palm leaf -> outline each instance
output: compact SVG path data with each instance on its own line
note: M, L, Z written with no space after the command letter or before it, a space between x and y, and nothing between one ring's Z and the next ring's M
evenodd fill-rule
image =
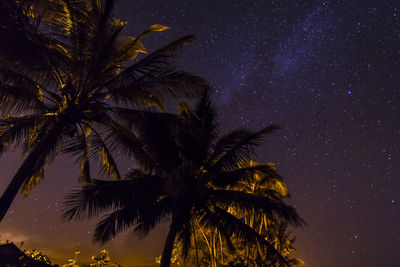
M0 118L0 151L2 154L7 147L20 144L22 141L30 139L33 131L34 131L35 127L38 127L43 124L43 119L38 116L27 115L29 116L13 117Z
M233 215L229 213L225 210L218 207L214 207L214 211L212 212L219 220L223 226L226 231L230 232L231 237L233 237L237 240L242 242L247 245L252 244L254 245L259 244L263 249L266 256L271 260L276 263L281 264L281 266L289 266L289 265L285 258L277 251L273 245L266 240L253 229Z
M262 183L266 183L266 182L275 180L277 179L282 180L279 174L276 173L271 167L266 164L255 165L257 166L243 167L238 167L230 171L217 172L214 176L212 172L208 177L214 186L221 187L234 186L241 182L245 184L250 184L254 179L254 175L260 175L262 178Z
M90 140L92 147L96 152L97 158L100 159L102 170L102 171L106 173L114 179L116 180L120 180L121 176L116 163L108 148L102 139L100 135L96 133Z
M139 238L143 238L160 223L167 221L168 217L172 211L172 204L170 198L162 195L160 195L158 199L157 198L153 203L149 203L142 208L136 225L134 229L134 234Z
M148 175L143 175L132 178L128 180L111 181L93 180L91 184L85 187L80 190L76 190L69 194L65 197L63 213L64 219L70 220L74 219L78 220L82 220L85 218L92 218L99 215L104 212L123 207L131 207L134 205L140 205L140 203L152 203L147 199L155 200L160 193L163 183L162 179L156 176Z
M39 169L37 170L35 170L35 172L30 178L26 180L21 189L22 194L26 197L27 196L28 196L32 189L41 182L44 178L44 162L45 158L44 157L40 160L42 161L40 165L41 165Z
M147 169L154 166L154 162L152 158L147 153L144 149L144 146L138 138L130 131L124 127L116 121L105 115L95 121L107 127L108 133L105 138L105 142L110 149L110 151L119 151L130 156L134 156L137 161L143 166Z
M271 218L277 216L282 220L293 224L297 226L303 226L304 224L303 220L299 216L293 207L287 205L280 199L274 196L256 196L256 195L240 191L232 190L212 190L212 197L216 204L220 207L227 210L230 206L238 210L251 210L253 209L260 212L264 212L266 214Z
M103 244L110 240L114 237L119 233L132 226L136 224L139 216L139 212L137 208L126 208L124 207L113 212L109 214L103 216L103 218L96 226L93 237L93 242L98 242Z
M267 134L279 128L279 127L275 125L271 125L259 130L261 131L254 132L244 129L239 129L231 132L220 139L214 147L214 151L209 161L208 165L212 166L212 170L221 170L225 169L230 170L235 169L235 168L239 162L250 161L254 156L255 152L255 148L260 147L266 134Z
M106 86L109 90L114 90L117 88L129 88L133 85L140 84L140 80L144 83L149 81L149 77L153 79L159 76L165 78L158 81L162 81L156 85L158 86L162 84L163 79L165 85L169 79L170 82L176 81L177 75L178 75L186 81L190 79L204 85L205 81L192 75L183 73L177 73L173 72L172 61L176 56L176 51L183 46L192 43L195 37L191 36L187 36L177 40L158 50L150 54L138 62L122 71L119 75L107 83ZM187 95L188 91L188 88L184 88L184 92L180 92L179 94ZM174 95L178 95L178 91L174 91ZM198 92L190 92L194 94ZM161 73L160 70L164 70ZM166 73L165 70L169 70Z

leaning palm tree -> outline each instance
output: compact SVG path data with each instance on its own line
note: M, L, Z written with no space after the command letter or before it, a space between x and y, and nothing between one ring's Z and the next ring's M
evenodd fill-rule
M0 8L0 153L12 146L22 146L26 158L6 189L0 199L0 222L5 215L20 188L26 193L43 177L44 166L52 161L57 154L64 152L80 156L81 163L80 182L89 183L91 174L89 160L93 156L100 160L104 172L118 180L120 176L111 152L120 149L132 155L145 167L147 158L143 150L142 145L131 131L126 130L123 116L117 116L127 110L136 115L136 120L143 120L156 109L163 110L162 96L169 93L175 96L186 96L207 85L204 80L192 74L175 70L172 60L178 48L193 41L192 36L182 38L134 62L139 53L147 53L141 42L143 37L151 33L168 29L162 25L154 25L135 38L120 36L126 24L113 17L114 0L93 1L77 0L33 0L27 1L1 0Z
M254 210L296 225L302 225L302 221L293 207L286 205L280 197L263 197L234 189L240 182L250 179L260 172L266 181L280 177L271 166L264 164L249 166L243 163L255 158L254 149L260 146L264 136L278 127L272 125L255 132L244 129L235 130L218 139L216 115L206 92L197 105L193 107L186 103L180 103L180 126L160 123L148 123L147 127L142 125L140 139L146 143L145 151L154 159L152 172L146 172L136 169L127 174L124 180L116 181L94 180L91 185L71 193L66 197L64 215L67 220L90 218L106 213L94 231L94 241L105 242L127 228L134 227L135 234L139 237L144 237L159 223L171 219L170 226L161 258L161 267L169 266L174 245L180 246L184 255L188 253L197 224L206 229L217 230L227 244L228 248L233 249L232 238L251 244L258 244L270 258L284 266L288 264L284 257L271 244L234 214L228 211L229 206L239 210Z

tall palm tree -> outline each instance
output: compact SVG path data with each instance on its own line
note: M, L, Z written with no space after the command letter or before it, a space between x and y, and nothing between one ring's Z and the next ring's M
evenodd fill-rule
M0 199L0 222L5 215L21 186L26 194L42 178L45 164L51 162L58 153L65 152L80 156L81 162L80 181L87 184L90 180L90 155L101 160L103 171L117 179L120 175L111 152L120 149L135 156L138 161L145 165L147 156L142 149L142 145L132 132L125 129L126 123L121 115L128 110L135 115L138 121L145 119L156 109L163 110L162 95L168 93L178 96L186 96L200 88L207 87L207 83L201 78L186 72L176 71L172 60L178 48L193 41L192 35L182 38L134 62L139 53L147 53L141 42L143 37L151 33L166 30L166 26L154 25L135 38L120 36L126 24L113 17L115 0L92 1L50 0L1 0L0 5L0 153L9 147L22 145L26 157Z
M192 239L193 245L189 253L189 265L198 266L208 266L212 267L223 266L229 266L278 267L281 263L268 258L260 246L245 244L239 240L231 239L236 249L233 253L227 249L226 244L222 238L221 234L216 230L205 229L196 222L196 230ZM304 261L292 257L296 251L293 245L295 238L291 238L291 233L287 229L287 224L276 218L255 210L238 210L233 206L228 208L228 212L232 213L246 224L255 230L273 245L278 252L284 257L290 266L304 265ZM288 198L288 191L284 182L278 178L274 180L270 179L266 180L262 178L262 173L256 173L253 178L244 180L233 187L237 190L269 198ZM179 250L174 248L173 255L174 262L182 262L184 259ZM254 166L258 164L254 162L250 161L247 166ZM266 163L272 168L274 168L274 163Z
M127 228L134 227L134 231L138 237L143 237L158 224L172 218L161 259L161 267L169 266L174 244L180 245L185 256L190 249L191 240L197 224L206 229L217 230L225 241L230 249L234 249L231 240L233 238L250 243L257 244L273 259L284 266L287 262L274 247L253 229L232 213L227 211L230 206L238 210L255 210L271 216L276 216L286 222L298 225L303 223L293 207L286 205L281 198L273 197L268 198L233 189L235 185L261 172L266 181L280 177L271 166L264 164L253 166L242 164L254 158L255 148L260 146L265 135L277 128L274 124L255 132L244 129L237 129L219 138L215 112L211 104L208 93L205 93L195 108L186 103L180 103L180 127L169 124L155 123L148 122L148 127L142 127L140 137L146 144L145 149L154 160L152 172L146 172L136 169L127 174L124 180L116 181L106 181L96 180L89 186L71 193L66 197L64 215L67 220L90 218L106 213L94 231L94 241L105 242Z

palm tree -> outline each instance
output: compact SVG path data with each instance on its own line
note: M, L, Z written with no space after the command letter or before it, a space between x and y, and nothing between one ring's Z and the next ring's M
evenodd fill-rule
M235 215L240 218L248 225L256 231L273 245L278 252L283 256L290 266L302 265L304 263L301 259L291 258L296 251L293 245L295 238L291 238L291 232L287 230L288 223L275 216L272 217L265 213L256 211L252 209L241 212L234 209L234 207L230 207ZM255 174L252 180L243 181L235 185L235 189L259 196L269 197L267 198L275 197L281 199L288 198L289 196L286 184L280 179L274 179L267 180L263 179L262 174ZM240 243L236 245L239 248L235 254L230 255L230 262L245 266L255 266L259 267L270 266L278 267L281 265L270 258L259 246L248 246ZM272 163L266 163L272 168L275 170L275 165ZM249 162L249 166L254 166L259 163Z
M74 258L70 259L69 259L67 264L62 265L62 267L80 267L80 261L79 257L80 255L80 251L76 251L74 254Z
M231 239L236 249L232 254L227 248L226 245L218 231L206 229L197 224L195 233L192 238L193 246L190 251L190 262L195 266L209 266L213 267L220 266L253 266L257 267L270 266L278 267L280 263L269 259L269 255L263 254L263 250L258 246L249 246L249 244L244 244L239 240ZM228 211L242 220L246 224L255 230L273 245L278 252L284 257L290 266L304 265L304 263L301 259L291 258L296 251L293 245L295 238L291 238L291 232L287 230L287 223L282 222L279 218L269 216L253 209L247 210L237 210L233 207L228 207ZM262 178L262 173L257 173L250 179L244 180L233 187L237 190L242 191L252 194L269 198L273 197L284 198L289 197L285 183L280 178L266 180ZM175 257L176 261L182 261L183 257L176 248L173 253ZM250 161L246 167L259 165L259 163ZM271 168L275 168L273 163L267 163Z
M179 104L180 128L170 124L154 123L148 121L148 127L143 127L140 137L146 144L145 150L154 158L153 169L150 173L137 169L130 171L122 181L108 181L96 180L89 186L71 193L66 197L65 204L64 217L69 220L95 217L107 212L97 226L94 233L94 241L105 242L127 228L134 227L135 234L139 237L144 237L158 224L172 218L161 258L161 267L169 266L173 248L176 243L182 248L183 255L187 256L197 223L203 228L218 231L227 244L228 248L233 249L232 238L250 243L257 244L270 255L270 258L283 265L288 265L286 261L274 247L253 229L232 213L227 211L229 207L235 207L236 211L254 210L296 225L304 224L293 207L286 205L281 198L275 197L268 198L233 189L235 185L252 177L261 172L265 181L280 177L268 163L251 166L242 163L248 162L255 157L255 148L260 146L265 135L276 129L275 125L268 126L256 132L244 129L237 129L218 139L218 130L215 113L207 92L195 107L183 102Z
M90 266L91 267L100 267L104 266L113 267L118 267L122 266L117 263L111 261L109 254L109 252L105 250L102 250L98 255L94 255L91 257Z
M186 36L136 61L132 61L141 53L147 53L141 42L143 37L151 33L166 30L166 26L154 25L135 38L120 36L126 23L113 18L114 0L92 1L48 0L1 0L0 5L0 86L0 153L12 146L21 146L26 157L0 199L0 222L5 215L20 188L26 193L43 178L44 165L50 163L58 153L69 153L80 156L81 162L80 180L85 184L90 182L90 156L100 159L103 171L118 180L120 175L111 153L117 149L135 156L145 167L147 156L143 150L142 145L132 132L128 130L123 116L128 109L135 116L136 120L130 118L129 123L146 119L155 109L162 110L162 95L168 93L177 96L188 96L197 89L207 87L207 83L201 78L186 72L176 71L172 60L175 56L177 49L193 41L193 36Z

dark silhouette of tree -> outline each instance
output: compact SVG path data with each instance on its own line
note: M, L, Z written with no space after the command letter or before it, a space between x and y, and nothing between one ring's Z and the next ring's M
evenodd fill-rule
M118 267L122 266L117 263L111 261L109 254L109 252L105 250L101 250L98 255L94 255L91 257L90 266L91 267L100 267L105 266L114 267Z
M189 96L199 88L207 87L207 83L201 78L186 72L176 71L172 60L175 56L177 49L193 41L193 36L186 36L136 61L132 61L141 53L147 53L141 42L143 37L151 33L166 30L166 26L154 25L135 38L121 35L126 23L112 17L115 0L91 1L43 0L18 1L12 0L2 0L0 4L0 85L0 153L12 146L22 146L25 159L0 199L0 222L5 215L17 193L21 188L26 195L43 177L45 164L50 164L58 153L69 153L80 157L81 163L80 181L85 184L89 183L91 174L89 160L91 156L101 161L102 171L119 180L120 175L111 153L116 150L120 150L130 155L134 155L137 161L146 166L147 157L140 142L131 131L124 128L128 126L124 119L124 115L128 109L131 115L129 122L146 119L155 109L163 110L162 96L167 93L176 96Z
M24 251L25 254L31 258L37 261L45 263L51 265L51 262L49 257L41 252L35 249L33 250Z
M235 189L236 185L251 178L258 173L262 173L265 181L281 178L269 164L259 164L255 166L248 166L248 162L254 158L256 148L261 146L264 137L278 127L273 124L256 132L245 129L237 129L219 138L216 116L207 92L194 107L182 101L179 106L180 124L163 123L159 118L147 121L147 125L142 125L140 139L146 143L145 149L154 160L152 172L146 172L136 169L127 174L124 180L116 181L94 180L91 185L71 193L66 197L64 215L67 220L76 219L92 218L107 212L97 226L94 233L94 241L105 242L127 228L134 227L134 233L139 237L144 237L158 224L170 218L171 222L161 259L161 266L169 266L174 245L179 245L184 256L188 255L192 237L197 228L197 224L206 229L218 231L230 250L234 250L232 239L251 244L256 244L275 261L282 265L289 265L286 261L270 242L233 213L228 211L228 207L234 207L237 212L253 210L295 225L304 224L293 207L286 205L281 198L260 196Z
M292 257L296 251L293 245L295 239L291 237L291 232L287 230L288 224L275 216L270 216L262 212L257 212L253 209L236 212L234 207L230 207L233 213L244 221L248 225L256 231L273 245L278 252L286 259L290 266L302 265L304 261ZM290 197L285 183L279 177L267 181L262 177L262 173L253 175L253 179L243 181L235 186L236 189L242 191L262 197L284 199ZM279 267L280 265L272 259L270 259L268 254L264 254L262 249L258 246L248 246L244 244L238 244L239 248L230 262L237 263L241 262L244 266L271 267ZM258 163L250 161L249 166L256 166ZM274 163L267 163L272 168L276 171Z
M223 266L242 266L265 267L279 267L281 263L269 258L269 254L264 254L262 249L256 245L244 244L239 240L232 238L232 242L235 247L235 251L230 251L227 247L220 233L216 230L212 230L202 227L196 222L194 234L192 238L192 245L187 258L189 266L208 266L212 267ZM228 207L227 211L233 214L256 231L273 245L278 252L285 258L289 266L294 266L303 265L304 263L301 259L293 258L293 255L296 251L293 245L295 239L291 237L291 233L287 228L287 223L283 222L276 216L272 217L264 213L253 210L236 210L235 206ZM289 196L285 183L278 177L274 179L263 180L263 175L260 171L251 178L242 181L233 187L237 190L264 197L271 198L271 197L286 198ZM182 263L186 260L179 249L175 248L173 252L173 262ZM256 166L258 163L250 161L247 167L252 166ZM273 163L267 163L271 168L275 168Z

